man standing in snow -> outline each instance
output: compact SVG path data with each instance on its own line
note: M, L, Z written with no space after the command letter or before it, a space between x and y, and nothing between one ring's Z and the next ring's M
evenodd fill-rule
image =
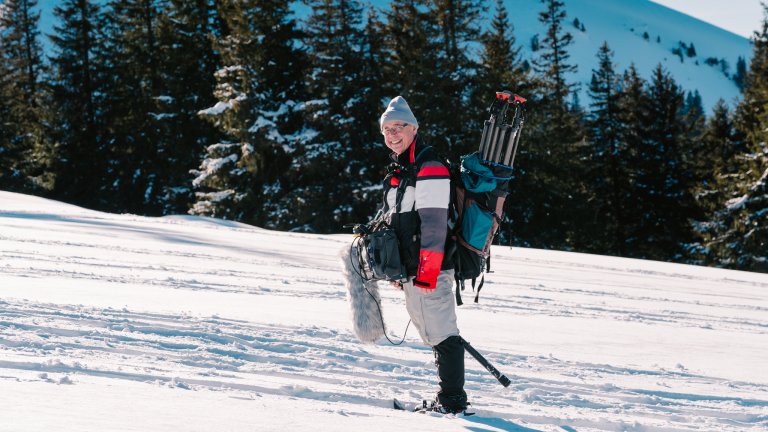
M407 310L424 343L432 347L435 354L440 389L437 395L435 409L450 413L463 412L467 407L467 396L464 390L464 348L459 333L452 288L454 279L453 263L446 252L450 250L451 239L448 235L448 212L450 197L450 173L431 148L423 143L418 133L418 123L405 99L399 95L392 100L380 118L380 125L386 146L393 151L391 158L396 163L384 180L384 213L391 211L391 225L398 235L401 259L409 277L406 283L391 282L405 293Z

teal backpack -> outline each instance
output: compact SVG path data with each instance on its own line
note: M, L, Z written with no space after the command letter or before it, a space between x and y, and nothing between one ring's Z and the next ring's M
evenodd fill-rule
M485 123L478 151L462 156L458 165L450 164L452 188L451 209L452 232L455 248L452 252L456 284L456 297L457 305L462 305L461 293L465 288L465 280L471 280L473 289L476 293L475 303L479 302L479 293L484 283L484 272L490 272L490 255L491 245L498 233L500 224L503 219L503 209L506 198L509 193L509 183L512 177L512 167L524 121L524 107L525 99L508 91L496 92L496 98L489 109L491 116ZM475 287L478 276L481 282Z

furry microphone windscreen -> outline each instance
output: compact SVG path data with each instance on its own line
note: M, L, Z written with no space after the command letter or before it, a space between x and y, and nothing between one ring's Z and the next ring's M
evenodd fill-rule
M385 336L384 320L381 311L381 300L376 281L363 279L359 265L358 247L354 246L345 246L339 253L342 263L342 269L345 285L348 292L347 297L352 311L352 328L354 333L360 341L371 344Z

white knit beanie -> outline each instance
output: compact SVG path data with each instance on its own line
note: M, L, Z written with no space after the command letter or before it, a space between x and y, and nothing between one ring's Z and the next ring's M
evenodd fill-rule
M418 127L418 123L407 102L402 96L398 96L391 100L387 108L380 118L380 127L383 127L384 123L398 120Z

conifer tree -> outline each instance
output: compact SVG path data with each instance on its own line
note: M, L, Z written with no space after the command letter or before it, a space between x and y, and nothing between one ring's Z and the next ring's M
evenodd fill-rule
M734 157L737 146L732 115L725 101L720 98L713 109L712 115L707 122L701 138L702 147L709 151L699 154L701 170L708 168L709 177L703 178L696 191L697 198L707 210L712 211L723 201L718 178L727 173L732 173L735 169Z
M592 150L586 162L590 206L594 213L583 225L582 235L586 235L587 250L596 251L622 256L626 253L626 235L625 231L627 215L625 214L628 196L629 182L628 168L626 164L627 149L621 139L622 123L620 110L621 84L620 78L615 71L612 59L613 53L605 41L598 53L599 69L593 70L589 92L592 101L590 114L588 118L589 137Z
M104 18L98 3L92 1L65 0L53 10L57 20L51 40L54 47L51 82L53 105L56 112L54 136L59 148L59 156L54 168L57 180L53 195L65 201L93 208L107 208L109 200L113 199L106 181L108 154L105 141L108 135L103 117L104 99L109 90L104 64L106 57L103 44L104 38L100 31L105 27Z
M112 80L105 107L105 115L109 130L109 137L106 143L109 153L109 168L106 174L108 183L117 199L111 200L111 211L151 214L160 214L162 207L159 201L162 191L159 182L160 156L157 144L160 134L156 118L156 103L161 94L161 53L158 42L159 17L164 12L166 5L164 0L112 0L107 10L107 72Z
M381 66L388 61L389 55L386 50L388 35L384 32L385 24L375 8L368 8L363 34L363 46L361 59L362 67L360 96L363 100L364 107L362 116L365 122L362 130L369 134L369 138L373 142L374 148L380 148L382 141L379 120L381 114L385 108L385 100L391 97L386 84L385 69ZM380 178L376 176L371 178L378 182Z
M463 154L476 149L479 132L474 126L475 113L481 113L485 107L471 106L471 90L478 73L478 64L471 54L470 47L481 42L480 15L483 9L481 0L429 0L428 15L432 21L427 24L427 28L432 30L437 64L432 65L437 76L436 87L429 96L425 120L428 127L437 140L434 144L446 143L442 150L450 154ZM445 115L445 110L450 106L451 115ZM418 114L420 119L425 116Z
M576 84L569 82L569 75L577 71L578 66L568 63L570 56L567 49L573 42L573 37L570 32L566 31L563 24L567 15L564 2L559 0L540 0L545 6L543 11L539 13L539 21L545 26L546 32L544 38L541 42L542 48L538 58L534 60L534 65L544 84L545 97L552 105L554 120L559 122L572 121L572 119L566 119L568 110L568 102Z
M365 101L362 97L364 36L362 26L363 13L361 4L355 0L305 0L311 14L306 19L304 44L307 48L309 67L305 88L307 97L311 102L303 105L305 131L291 154L292 164L286 180L293 186L285 201L293 209L281 223L293 229L320 231L341 231L343 225L352 221L351 190L359 188L357 174L362 167L355 160L372 137L371 131L360 126L370 123L370 118L363 118Z
M304 70L304 55L297 48L298 33L288 5L280 0L226 0L218 3L218 13L223 24L222 36L214 42L216 50L220 53L222 66L215 74L217 84L214 95L218 101L213 107L201 111L200 115L215 126L223 135L223 139L208 146L193 183L196 199L190 213L236 220L272 228L284 228L280 223L291 203L279 202L290 190L291 185L285 183L281 176L288 167L285 150L291 151L299 127L297 106L303 97L300 86Z
M381 65L384 79L382 86L387 95L388 100L399 94L405 97L420 123L420 134L429 138L430 142L436 146L441 138L441 125L445 120L445 109L432 101L439 90L441 76L436 65L439 65L437 39L439 33L434 18L429 11L429 0L392 0L388 10L384 10L385 22L382 32L385 36L387 60Z
M487 112L482 108L486 108L490 105L496 91L509 90L526 97L532 89L530 74L530 66L527 61L523 60L514 35L514 26L509 19L507 10L502 0L496 0L495 13L490 27L482 36L482 49L477 79L473 87L472 103L473 115L470 119L474 131L482 128L483 121L487 119Z
M361 77L363 81L361 85L360 94L364 104L362 117L365 123L361 129L368 132L374 148L379 148L383 145L380 131L379 118L384 109L384 102L388 94L385 84L385 75L382 66L389 59L386 50L386 42L387 36L384 32L384 24L376 8L368 8L363 33L363 47L361 55L362 70ZM377 182L381 179L377 176L369 177Z
M744 98L737 108L735 125L738 131L744 137L745 149L734 156L735 168L734 173L725 173L722 184L725 189L725 200L719 207L712 218L700 231L704 232L703 248L710 261L716 265L752 271L768 272L768 205L768 5L764 5L764 17L761 30L753 36L753 54L751 63L745 79Z
M10 66L6 60L2 45L0 45L0 165L4 167L0 172L0 188L7 190L21 190L23 186L23 175L20 168L21 154L21 150L14 139L14 125L11 114L11 95L13 91L13 83L5 77L10 76Z
M383 64L382 68L386 80L385 89L390 92L397 90L406 95L416 95L431 75L427 66L423 64L422 54L428 55L427 59L434 59L429 30L425 26L430 23L426 9L426 0L393 0L390 4L389 9L384 10L384 24L380 32L386 35L385 46L390 60L388 64Z
M705 139L706 124L707 120L705 115L701 96L698 90L686 92L681 112L683 124L683 132L686 151L684 165L695 197L702 185L711 180L714 157L720 150L720 146L710 147L711 142Z
M0 187L20 191L41 193L52 187L52 179L43 172L50 167L52 149L47 138L48 133L44 110L46 94L42 84L45 71L38 27L40 13L37 8L37 0L7 0L0 11L0 61L3 74L0 78L0 103L4 116L2 120L4 130L0 135L0 161L4 164L0 176Z
M736 67L736 71L733 76L733 80L739 89L739 90L743 92L745 83L745 78L747 69L745 60L743 57L739 56Z
M696 264L705 265L713 262L709 249L703 246L704 242L711 238L712 228L711 220L728 198L728 191L733 187L729 184L737 174L738 166L737 154L743 151L742 141L734 127L733 115L724 100L720 99L715 105L712 115L708 120L701 141L704 148L709 149L710 153L700 155L703 159L702 163L709 167L709 176L702 179L695 189L695 196L698 203L704 212L704 219L700 221L692 221L693 230L696 237L695 242L689 246L689 261Z
M160 65L159 94L156 98L153 119L158 128L156 173L159 192L158 200L162 213L186 213L193 201L193 196L190 171L197 168L208 144L216 139L217 132L211 123L201 120L197 114L198 110L211 106L215 101L213 94L215 83L214 74L218 67L219 59L213 49L212 41L221 31L217 26L215 0L170 0L167 11L159 16L158 33L158 45Z
M733 157L737 154L741 153L745 150L743 137L738 132L735 128L734 115L731 111L727 103L720 98L715 105L711 116L707 121L702 139L705 143L705 147L711 151L707 156L707 164L713 173L734 173L737 168L737 164Z
M624 209L625 221L623 225L625 236L624 244L621 246L624 256L635 257L644 257L641 246L646 240L637 236L641 226L644 222L642 212L644 211L643 204L638 193L634 161L638 160L645 144L646 134L645 129L651 120L650 118L647 88L648 83L641 77L633 63L621 76L621 89L618 102L618 113L621 126L619 130L619 140L624 148L624 163L628 165L629 189Z
M23 148L18 142L15 131L16 125L11 114L13 95L15 91L14 84L10 77L12 68L4 49L4 44L0 44L0 165L4 167L0 172L0 188L7 190L23 190L25 181L22 165L23 155ZM0 19L4 18L4 10L0 7ZM2 24L0 24L0 31L3 31Z
M520 203L523 214L513 215L516 225L526 228L519 240L531 246L564 249L583 248L583 236L577 235L589 209L587 200L583 160L588 151L582 128L581 112L570 107L567 100L574 85L568 82L568 72L576 68L566 63L569 56L567 49L573 39L564 29L563 22L566 16L563 2L555 0L543 0L546 9L539 16L547 31L534 61L539 92L529 99L530 109L525 134L527 146L520 147L515 177L510 198Z
M680 258L685 244L692 240L689 220L700 217L692 195L692 184L693 176L689 163L692 158L683 115L684 94L671 76L659 65L654 71L653 78L648 87L647 108L648 117L640 132L643 136L633 155L632 162L634 182L633 198L638 204L637 221L630 235L638 240L633 252L644 258L651 259L670 260Z
M359 106L357 116L359 120L358 131L361 135L358 149L348 162L348 168L344 169L352 188L348 198L351 210L350 217L353 222L368 221L381 205L381 190L379 186L383 175L389 149L384 145L379 123L380 116L384 109L384 102L391 97L382 84L385 80L381 65L388 61L388 56L384 50L386 34L382 32L384 25L375 8L369 8L364 29L362 50L360 58L361 68L358 96L361 100Z

